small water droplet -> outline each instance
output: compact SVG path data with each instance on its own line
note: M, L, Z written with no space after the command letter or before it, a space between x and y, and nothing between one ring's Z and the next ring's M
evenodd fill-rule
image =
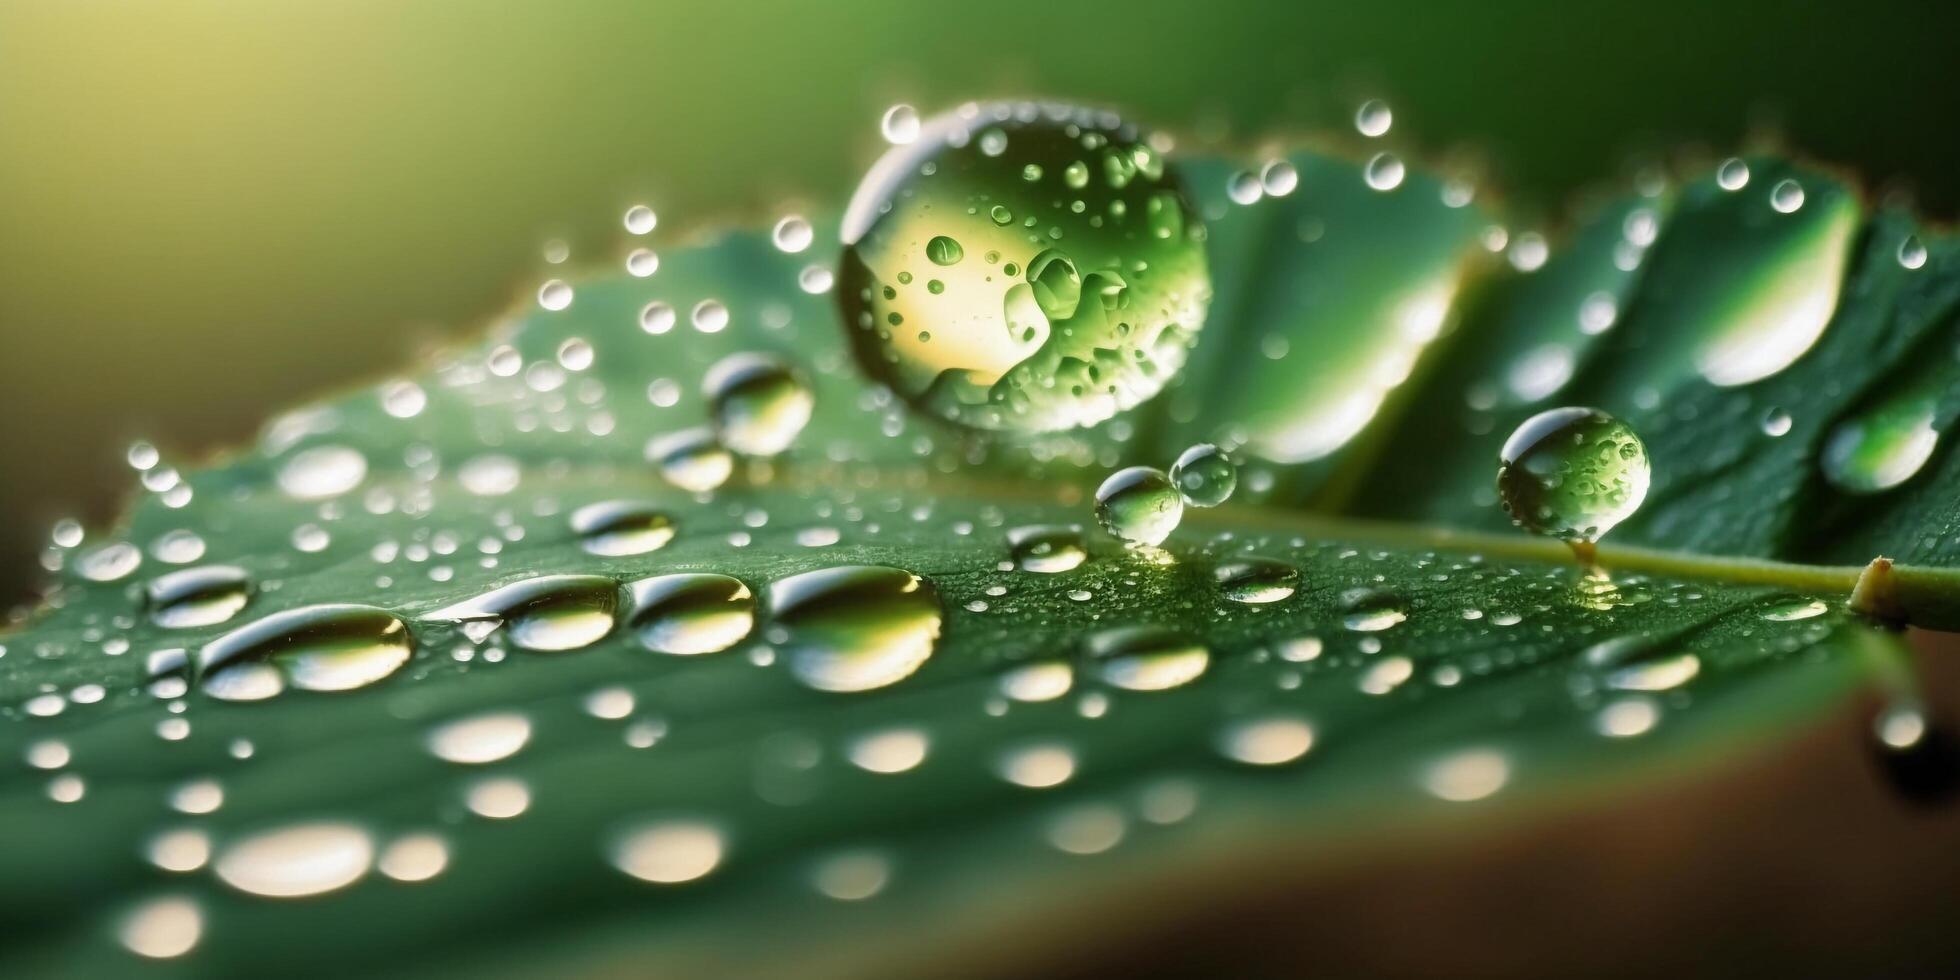
M1764 414L1761 423L1762 432L1773 438L1783 436L1789 432L1793 424L1793 418L1788 412L1780 408L1772 408Z
M1382 100L1368 100L1357 109L1354 122L1356 130L1363 136L1373 138L1385 135L1392 126L1393 117L1390 107Z
M532 725L528 717L518 712L494 712L473 716L442 724L431 730L425 742L431 753L448 762L467 765L482 765L507 759L521 750L531 737Z
M1750 170L1746 162L1737 158L1729 158L1718 168L1716 176L1717 183L1722 189L1733 192L1742 189L1748 184L1750 177Z
M242 568L226 565L212 565L167 573L150 581L145 591L150 618L159 626L169 629L182 629L214 625L228 620L245 607L251 596L251 581Z
M1214 573L1223 594L1232 601L1249 604L1263 604L1281 601L1294 595L1300 579L1300 571L1290 564L1269 558L1247 556L1220 562Z
M1901 243L1897 252L1897 259L1901 266L1909 270L1915 270L1924 266L1928 257L1927 249L1916 235L1908 235Z
M1007 540L1015 567L1023 571L1049 574L1070 571L1082 565L1087 558L1087 551L1079 528L1072 525L1033 525L1013 529L1008 532Z
M1195 680L1205 672L1210 662L1210 651L1195 638L1168 627L1147 625L1109 629L1093 635L1084 643L1088 656L1096 663L1100 678L1113 686L1132 691L1161 691L1182 686Z
M930 740L923 731L912 728L901 728L875 732L859 737L850 744L847 754L853 764L869 772L888 775L905 772L915 768L923 762L929 750Z
M579 536L582 549L591 554L609 557L619 557L643 554L659 549L671 541L677 531L674 521L666 512L648 503L622 500L593 503L576 509L569 518L570 528Z
M894 145L905 145L913 143L919 136L921 128L921 120L915 108L907 104L895 104L888 109L881 120L881 132L886 141Z
M1405 165L1393 154L1384 152L1377 154L1367 163L1364 174L1365 181L1370 188L1379 191L1390 191L1400 186L1405 176Z
M122 945L133 954L149 959L173 959L191 952L201 941L204 925L202 908L190 898L173 896L146 901L134 908L122 919L117 935Z
M747 456L770 457L787 450L811 419L815 401L809 385L784 361L769 355L743 351L720 359L707 372L703 386L710 404L711 417L722 445Z
M632 235L643 235L653 231L657 224L657 216L653 209L643 204L631 206L625 213L623 221L625 229Z
M354 884L369 872L374 856L374 841L367 831L353 824L337 822L316 822L299 824L255 834L225 845L214 866L217 876L229 886L251 895L276 898L296 898L323 894Z
M1793 179L1785 178L1773 186L1770 197L1770 203L1775 210L1781 213L1792 213L1800 209L1805 201L1805 192L1801 184Z
M1032 789L1046 789L1061 785L1073 776L1077 765L1075 753L1066 745L1053 742L1038 742L1017 747L1003 754L996 762L996 770L1003 779L1020 786Z
M681 489L697 493L706 493L723 485L732 474L734 466L733 456L720 442L711 428L699 427L656 437L648 442L645 457L657 467L663 479Z
M799 215L791 215L781 219L775 226L772 233L773 244L781 251L792 254L799 253L807 249L814 240L814 231L809 221Z
M561 311L566 309L572 304L574 297L574 289L563 280L553 279L545 282L540 288L537 295L539 305L547 311Z
M297 500L307 501L339 496L357 487L365 478L368 468L367 460L359 451L343 446L319 446L296 453L283 464L277 473L277 483L287 495Z
M1304 756L1312 746L1314 739L1313 728L1303 720L1290 717L1272 717L1237 722L1227 727L1218 741L1220 751L1230 759L1251 765L1272 766L1293 762Z
M1359 632L1379 632L1390 628L1406 620L1408 615L1406 603L1394 593L1373 588L1358 588L1344 591L1340 597L1344 625L1347 629Z
M637 825L619 835L611 847L611 860L615 867L634 878L654 884L681 884L705 877L717 868L724 858L727 842L721 830L712 824L697 821L669 820Z
M1471 802L1489 797L1503 788L1511 776L1510 761L1502 752L1489 749L1467 749L1445 756L1426 767L1421 774L1421 783L1428 792L1441 799L1452 802Z

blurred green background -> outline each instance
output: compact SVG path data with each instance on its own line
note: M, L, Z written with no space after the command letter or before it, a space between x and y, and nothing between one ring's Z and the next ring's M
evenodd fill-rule
M128 439L150 437L178 464L248 435L276 407L399 367L418 350L467 333L540 279L545 239L569 240L575 265L618 262L623 207L645 199L662 214L655 247L671 247L716 220L760 220L787 206L838 207L877 150L876 119L895 100L933 110L969 98L1036 93L1110 104L1160 127L1249 143L1279 131L1343 129L1362 98L1388 98L1397 116L1390 143L1415 154L1470 153L1514 204L1549 216L1576 189L1678 148L1723 150L1764 134L1867 175L1876 187L1906 186L1937 214L1960 200L1960 93L1952 50L1960 8L1919 4L1643 3L1618 9L1562 3L1025 2L492 3L0 0L0 479L0 599L21 594L50 521L67 513L104 523L134 481L120 459Z

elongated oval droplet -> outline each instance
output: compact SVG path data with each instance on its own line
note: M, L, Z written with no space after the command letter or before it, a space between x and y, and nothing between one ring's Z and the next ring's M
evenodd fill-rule
M815 403L810 387L787 363L770 355L746 352L726 356L711 367L703 380L714 426L722 444L744 456L771 457L788 449L809 422Z
M709 427L699 427L653 438L646 447L646 459L655 465L664 480L676 487L693 493L705 493L721 487L732 475L734 464L733 456Z
M1339 598L1344 624L1347 629L1359 632L1377 632L1386 630L1406 620L1408 615L1406 602L1392 592L1371 588L1358 588L1344 591Z
M1162 626L1146 625L1109 629L1091 636L1085 644L1086 651L1097 667L1098 674L1106 683L1130 691L1160 691L1182 686L1204 674L1210 662L1210 652L1203 643L1183 632Z
M1224 503L1236 489L1238 478L1237 467L1222 448L1210 443L1200 443L1187 449L1179 456L1170 472L1170 478L1182 495L1186 504L1201 507L1211 507Z
M579 536L581 547L589 553L609 557L639 555L659 549L671 541L677 531L674 522L667 513L648 503L629 501L605 501L584 506L573 512L570 518L571 529Z
M404 622L386 610L364 605L334 604L304 607L276 613L224 634L201 648L197 656L198 685L205 693L223 700L259 700L277 695L289 687L307 691L338 692L366 687L395 673L411 656L415 643Z
M372 866L375 849L371 834L357 825L337 822L303 823L259 833L226 845L213 866L219 878L232 887L251 895L276 898L296 898L318 895L351 885L366 875Z
M746 584L730 576L707 573L676 573L635 581L628 586L634 601L628 623L643 645L654 652L679 655L698 655L724 651L748 636L754 625L756 600Z
M1536 533L1569 541L1592 543L1635 512L1647 493L1651 470L1644 445L1628 425L1597 409L1569 407L1549 410L1527 420L1514 431L1502 448L1498 476L1498 495L1514 523Z
M1112 534L1132 543L1153 547L1162 543L1181 521L1184 502L1175 485L1162 471L1143 466L1134 466L1115 472L1101 484L1096 493L1095 514L1100 524Z
M1008 532L1007 539L1015 567L1023 571L1049 574L1069 571L1082 565L1088 556L1080 528L1070 525L1033 525L1013 529Z
M797 574L773 583L768 590L768 606L774 627L771 638L785 650L791 670L800 681L817 690L854 693L884 687L911 675L929 658L936 646L943 615L937 592L929 582L902 569L856 564Z
M151 620L163 628L180 629L215 625L230 619L245 607L251 595L251 581L244 569L227 565L213 565L171 572L151 580L145 590Z
M1221 562L1215 570L1215 577L1223 594L1232 601L1249 604L1263 604L1281 601L1292 596L1296 591L1300 578L1300 570L1289 564L1273 559L1255 556L1246 556Z
M500 628L505 628L511 643L519 648L540 652L559 652L583 648L605 637L615 625L618 585L610 578L588 575L547 575L515 582L421 616L425 621L457 623L472 641L481 643Z
M1204 223L1187 199L1179 173L1137 128L1107 114L1063 106L992 103L947 113L926 123L915 139L888 151L868 172L851 200L840 229L846 249L836 281L844 328L862 369L927 415L970 427L1031 433L1093 425L1154 396L1181 369L1203 323L1211 292Z

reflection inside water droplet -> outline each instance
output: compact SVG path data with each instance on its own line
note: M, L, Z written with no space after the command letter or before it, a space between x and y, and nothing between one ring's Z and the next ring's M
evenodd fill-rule
M584 506L573 512L570 518L570 527L580 538L580 546L589 553L610 557L623 557L651 552L667 544L675 535L675 523L665 512L649 504L631 501L605 501Z
M307 691L348 691L367 686L394 673L407 662L415 646L406 624L384 609L352 604L329 604L278 612L225 634L202 647L197 656L198 685L205 693L223 700L259 700L277 695L288 686Z
M150 618L159 626L169 629L180 629L214 625L230 619L247 605L251 592L250 579L242 569L226 565L214 565L171 572L150 581L145 591Z
M458 623L474 642L481 642L498 628L505 628L512 644L523 649L540 652L557 652L583 648L605 637L615 624L618 587L612 579L589 575L548 575L516 582L423 615L425 621Z

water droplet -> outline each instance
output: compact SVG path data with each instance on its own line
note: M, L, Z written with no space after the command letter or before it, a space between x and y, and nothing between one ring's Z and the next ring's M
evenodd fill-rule
M305 691L334 692L355 690L389 677L409 660L415 643L404 622L384 609L354 604L328 604L303 607L272 614L223 635L200 648L196 659L199 684L204 693L222 700L250 701L271 697L290 687Z
M1210 443L1200 443L1190 447L1179 456L1170 472L1170 478L1176 485L1186 504L1199 507L1211 507L1224 503L1236 489L1238 478L1237 467L1222 448Z
M624 264L626 271L635 278L648 278L658 271L660 260L657 253L648 248L635 248L627 254Z
M487 819L500 820L514 819L528 810L532 799L530 786L522 780L512 777L494 777L476 781L469 788L465 796L465 804L471 812Z
M399 882L412 883L427 881L439 875L448 865L449 851L447 842L440 836L430 833L418 833L403 836L390 843L383 851L377 863L378 870L389 878Z
M1788 412L1780 408L1773 408L1765 413L1761 422L1762 432L1771 437L1781 437L1789 432L1793 424L1793 418Z
M486 454L464 461L457 471L457 479L464 489L474 495L488 497L500 496L510 493L518 487L522 479L522 470L516 460L511 457L499 454Z
M1096 804L1086 804L1069 808L1058 814L1047 824L1046 837L1053 846L1066 853L1085 856L1103 853L1119 844L1127 832L1125 819L1121 811L1112 806Z
M915 768L923 762L929 750L930 741L924 732L914 728L901 728L870 733L852 742L848 750L848 756L853 764L869 772L890 775L908 771Z
M1597 409L1569 407L1549 410L1529 418L1513 432L1502 447L1498 477L1499 496L1514 523L1536 533L1569 541L1591 543L1633 514L1643 501L1649 485L1650 469L1645 447L1629 426Z
M730 320L729 310L723 303L713 299L700 301L691 311L691 324L699 331L705 333L717 333L726 328Z
M1785 178L1774 185L1771 191L1770 202L1773 208L1780 213L1792 213L1800 209L1805 201L1805 192L1800 183L1793 179Z
M1822 599L1796 600L1780 603L1763 611L1762 618L1771 621L1783 622L1804 620L1822 615L1830 610L1829 604Z
M247 604L251 594L251 580L241 568L225 565L214 565L171 572L150 581L145 589L150 618L158 625L168 629L182 629L214 625L229 620Z
M299 824L251 835L225 846L213 867L218 877L233 888L260 897L293 898L319 895L351 885L369 873L374 856L374 842L367 831L349 823L317 822Z
M1901 266L1909 270L1915 270L1924 266L1928 257L1927 249L1916 235L1908 235L1901 243L1897 252L1897 259Z
M1268 162L1261 172L1260 179L1263 190L1267 196L1282 197L1290 194L1298 187L1299 175L1297 169L1289 162L1283 159Z
M590 575L545 575L508 584L467 600L425 614L419 618L427 621L457 623L474 642L482 642L494 631L504 626L513 646L537 652L559 652L583 648L605 637L615 625L618 589L613 579Z
M842 566L797 574L777 581L768 587L768 608L778 633L772 637L786 651L793 675L811 688L833 692L859 692L888 686L912 674L932 655L940 632L942 613L936 589L926 580L898 568L862 565Z
M1163 472L1150 467L1134 466L1116 472L1102 482L1096 493L1095 514L1100 524L1112 534L1133 543L1153 547L1162 543L1181 521L1184 501L1176 486Z
M1649 699L1636 697L1615 701L1600 709L1594 719L1595 729L1602 735L1614 738L1626 738L1639 736L1651 730L1659 720L1659 706Z
M681 489L697 493L709 492L723 485L732 474L734 465L732 454L720 442L712 429L700 427L653 438L646 447L646 458L657 467L663 479Z
M723 445L743 455L762 457L775 456L789 447L811 419L815 401L809 385L786 363L770 355L745 352L729 355L716 362L705 375L704 386L716 430Z
M368 469L367 459L356 450L342 446L321 446L297 452L283 464L277 474L277 483L287 495L297 500L318 500L341 495L355 488L364 480Z
M1376 154L1366 165L1364 176L1367 186L1378 191L1390 191L1400 186L1405 176L1405 166L1395 155L1386 152Z
M186 828L164 832L152 838L147 847L147 854L152 864L163 870L178 873L187 873L201 869L208 863L212 848L209 836L203 830Z
M1258 202L1264 195L1264 188L1259 176L1248 171L1237 171L1229 177L1227 185L1227 195L1233 202L1242 206L1248 206Z
M1088 655L1096 662L1100 678L1113 686L1132 691L1161 691L1182 686L1202 676L1210 662L1210 653L1203 644L1191 636L1167 627L1147 625L1109 629L1093 635L1084 644Z
M662 821L637 826L620 835L612 845L611 860L615 867L636 879L657 884L678 884L696 880L710 874L722 862L727 843L721 831L714 825L696 821Z
M132 909L123 919L117 934L122 945L132 953L150 959L170 959L182 956L195 949L202 937L204 922L202 908L187 897L167 897L148 901Z
M804 292L811 294L821 294L830 291L834 283L834 275L830 269L824 266L813 264L804 268L799 274L798 280L799 286Z
M529 717L517 712L492 712L446 723L431 730L425 742L431 753L448 762L469 765L482 765L507 759L521 750L531 737L532 727Z
M934 264L943 267L955 265L962 261L964 254L962 246L952 237L940 235L929 240L926 247L927 258Z
M634 601L628 623L646 648L655 652L679 655L698 655L724 651L748 636L755 622L755 599L746 585L736 578L712 573L674 573L635 581L628 586Z
M1280 765L1296 761L1307 753L1313 744L1314 734L1312 727L1300 719L1288 717L1273 717L1238 722L1229 726L1219 738L1219 749L1227 757L1245 764L1267 766Z
M973 428L1037 432L1093 425L1153 396L1180 370L1201 326L1211 294L1202 222L1183 195L1181 178L1133 130L1105 115L1064 108L1019 114L1006 106L1001 121L980 123L957 112L932 120L917 143L888 151L862 181L841 225L846 247L837 286L854 355L868 375L929 416ZM968 252L990 261L963 262Z
M1249 556L1220 562L1214 573L1223 594L1230 600L1250 604L1265 604L1283 600L1295 594L1300 577L1300 571L1292 565L1269 558Z
M859 901L871 898L883 890L890 878L892 869L890 858L876 851L851 851L827 857L817 864L812 873L812 885L825 896L841 901Z
M1377 632L1386 630L1406 620L1408 615L1406 604L1399 596L1383 590L1368 588L1358 588L1344 591L1339 598L1346 629L1361 632Z
M1826 479L1836 488L1854 494L1875 494L1897 487L1919 473L1936 449L1941 435L1935 425L1943 381L1908 383L1885 395L1877 405L1836 423L1826 441L1819 462Z
M1393 118L1390 108L1386 103L1379 100L1368 100L1361 105L1355 114L1355 128L1363 136L1373 138L1385 135L1391 127Z
M921 120L915 108L907 104L895 104L888 109L881 120L881 129L884 139L891 144L899 146L910 144L917 140L921 129Z
M1000 688L1003 694L1017 702L1045 702L1064 696L1073 686L1073 670L1068 663L1057 661L1047 661L1022 665L1009 671L1001 677Z
M1023 745L1005 753L996 761L996 771L1009 782L1029 789L1046 789L1060 785L1072 777L1077 765L1075 754L1069 747L1060 743L1042 742Z
M671 541L676 532L675 522L667 513L647 503L631 501L606 501L583 506L573 512L569 519L571 528L580 538L580 546L589 553L610 558L643 554L659 549Z
M632 235L643 235L653 231L657 224L657 216L653 209L645 205L634 205L625 212L623 221L625 229Z
M660 335L669 332L677 323L677 314L674 308L666 302L654 301L642 308L639 318L641 329L650 335Z
M540 288L537 295L539 305L547 311L561 311L568 308L574 300L574 289L562 280L553 279L545 282Z
M416 418L426 408L428 401L427 393L419 386L409 381L393 381L382 386L380 390L380 401L384 411L391 416L400 419Z
M772 235L773 242L778 249L786 253L799 253L807 249L814 241L814 231L809 221L799 215L790 215L780 220L774 228Z
M1373 663L1360 677L1358 687L1363 693L1375 696L1388 694L1412 678L1414 673L1414 664L1408 657L1395 656L1384 658Z
M1501 790L1511 776L1510 762L1503 753L1488 749L1468 749L1445 756L1426 767L1421 774L1421 783L1428 792L1441 799L1452 802L1470 802L1486 798Z
M1087 551L1079 528L1071 525L1034 525L1017 528L1008 532L1007 540L1015 567L1023 571L1052 574L1069 571L1081 566L1087 558Z
M1716 176L1717 183L1722 189L1733 192L1742 189L1748 184L1750 177L1750 169L1745 162L1737 158L1729 158L1718 168Z

